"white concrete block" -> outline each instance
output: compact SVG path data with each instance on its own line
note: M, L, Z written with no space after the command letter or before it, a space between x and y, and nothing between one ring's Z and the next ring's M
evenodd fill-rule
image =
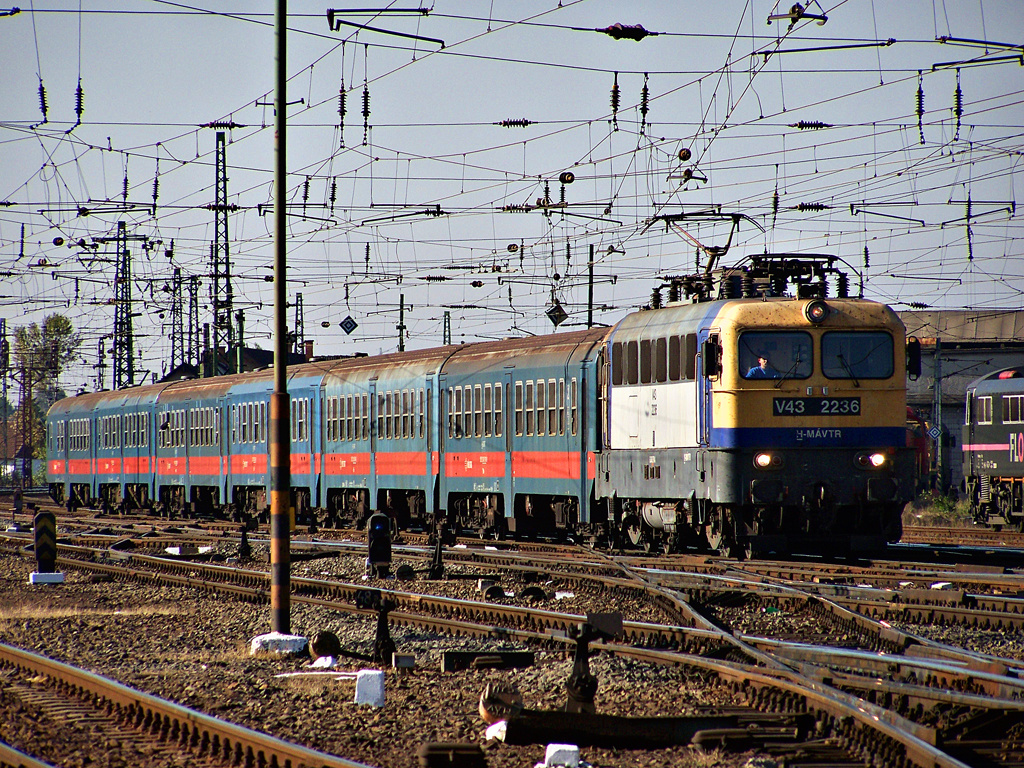
M375 670L361 670L357 673L354 703L379 707L383 707L385 703L385 679L383 671Z
M60 584L64 583L65 577L63 573L40 573L34 572L30 574L29 580L29 584Z
M272 632L252 638L250 650L250 655L255 655L259 653L275 653L281 655L297 655L305 652L308 642L305 637L294 635L288 635Z
M575 768L579 765L579 748L577 745L561 744L548 744L546 748L545 765L546 768L564 767Z
M335 657L330 656L323 656L317 658L311 663L310 667L316 669L330 669L334 667L336 663Z

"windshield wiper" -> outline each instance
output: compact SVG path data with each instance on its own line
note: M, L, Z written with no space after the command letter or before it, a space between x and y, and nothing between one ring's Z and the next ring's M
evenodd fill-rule
M841 352L837 354L837 358L845 370L851 380L852 380L855 387L859 388L859 382L845 358Z
M779 389L784 381L790 377L790 375L794 373L802 361L798 355L793 364L787 372L778 379L774 386L775 389Z

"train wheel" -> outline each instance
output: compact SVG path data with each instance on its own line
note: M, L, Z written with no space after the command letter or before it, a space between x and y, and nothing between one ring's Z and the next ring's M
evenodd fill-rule
M629 515L623 522L622 527L626 540L632 548L640 548L644 540L644 533L641 520L635 516Z
M705 525L703 531L706 544L709 549L713 551L722 551L726 542L726 537L721 512L715 511L710 514L708 521Z

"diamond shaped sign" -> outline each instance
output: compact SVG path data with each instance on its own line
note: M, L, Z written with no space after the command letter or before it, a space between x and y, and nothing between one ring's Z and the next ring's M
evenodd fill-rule
M553 324L556 327L566 320L568 316L567 314L560 304L557 302L545 311L547 315Z
M348 316L340 323L340 327L344 330L347 335L349 335L358 327L358 323L350 316Z
M933 439L938 439L941 434L941 429L937 425L933 425L928 431L928 435Z

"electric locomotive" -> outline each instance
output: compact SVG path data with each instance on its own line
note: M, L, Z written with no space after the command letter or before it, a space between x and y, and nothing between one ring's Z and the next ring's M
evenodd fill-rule
M993 372L971 383L966 392L966 416L962 434L963 472L970 507L976 521L999 528L1005 526L1024 531L1024 366Z
M671 550L694 545L744 556L753 550L850 550L900 539L902 506L913 494L913 454L905 440L905 376L919 368L919 354L895 314L882 304L848 296L848 282L831 257L760 256L741 266L668 280L669 300L632 313L611 327L383 355L329 360L289 367L292 499L299 520L327 526L363 522L374 512L384 512L400 527L440 525L494 537L575 536L596 543ZM99 501L113 508L157 508L175 514L229 513L237 518L265 515L269 496L267 416L272 379L266 371L93 394L60 401L48 413L49 477L53 498L76 505ZM829 279L836 283L838 296L829 298Z

